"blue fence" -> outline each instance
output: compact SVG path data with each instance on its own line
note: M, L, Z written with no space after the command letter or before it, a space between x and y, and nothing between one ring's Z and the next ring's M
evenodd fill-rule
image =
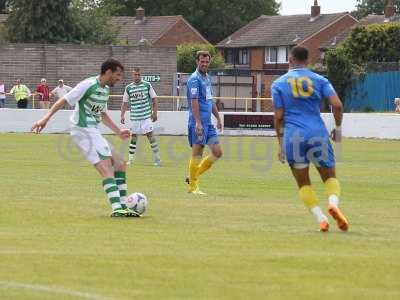
M358 80L353 83L352 90L346 97L345 104L345 110L350 112L353 111L376 111L381 112L394 111L394 98L400 98L400 71L394 71L392 72L369 73L362 79Z

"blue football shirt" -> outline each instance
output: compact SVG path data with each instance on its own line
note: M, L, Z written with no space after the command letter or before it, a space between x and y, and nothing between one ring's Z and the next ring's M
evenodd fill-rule
M284 122L285 130L289 129L301 129L310 132L322 131L326 132L326 128L320 115L320 110L321 102L326 98L337 94L328 79L305 68L294 69L277 79L272 86L272 92L273 104L275 109L284 108Z
M208 75L204 76L196 70L188 79L187 84L187 98L189 110L189 126L195 126L195 119L193 115L192 110L191 100L197 97L199 105L200 116L203 127L207 126L211 124L211 118L213 102L212 91L212 86L210 77Z

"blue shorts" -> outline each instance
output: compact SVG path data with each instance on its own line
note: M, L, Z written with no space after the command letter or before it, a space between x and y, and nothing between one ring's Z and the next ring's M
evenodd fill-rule
M333 149L327 133L322 131L320 135L307 136L303 137L299 131L293 132L285 132L284 139L284 148L287 161L290 166L308 166L312 162L317 167L331 168L335 167L335 158Z
M203 126L203 135L199 137L196 133L195 126L193 125L189 125L188 130L188 141L191 148L193 144L208 145L219 144L219 141L216 129L212 124L207 126Z

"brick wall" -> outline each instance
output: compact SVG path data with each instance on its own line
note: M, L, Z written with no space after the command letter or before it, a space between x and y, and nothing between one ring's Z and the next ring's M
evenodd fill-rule
M271 89L272 83L280 76L276 75L263 75L262 78L262 97L265 98L270 98L272 97L271 93ZM272 112L273 110L273 106L272 101L262 101L261 104L261 111L266 112Z
M175 46L184 43L188 43L192 42L199 43L207 43L207 41L202 38L200 34L193 30L185 21L181 19L164 35L158 40L153 44L156 46Z
M113 94L122 94L124 86L131 81L130 71L133 66L138 66L142 68L142 74L161 75L161 81L153 84L158 95L170 95L172 91L173 81L176 70L176 47L149 47L88 45L80 45L60 44L54 45L32 44L0 44L0 78L4 79L8 92L17 78L21 78L23 82L33 91L42 78L47 78L50 88L54 88L57 84L58 79L63 78L65 84L73 86L85 78L99 74L101 63L108 58L112 57L121 61L125 67L125 75L123 81L111 89ZM111 109L117 108L120 104L121 99L113 98L110 104ZM14 97L7 97L7 106L15 107ZM163 104L167 110L169 105Z

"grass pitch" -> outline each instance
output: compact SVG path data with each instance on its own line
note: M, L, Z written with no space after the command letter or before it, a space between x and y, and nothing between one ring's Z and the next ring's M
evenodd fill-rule
M223 138L225 157L201 178L201 188L210 195L203 197L187 195L184 179L189 151L185 137L160 137L163 167L152 167L148 142L142 137L139 145L140 151L135 165L128 169L129 192L139 191L147 194L150 203L148 212L140 219L109 219L110 209L97 174L70 144L67 135L1 134L0 142L0 300L91 299L95 300L166 299L400 299L400 268L399 141L359 140L344 140L339 157L338 174L343 190L341 205L351 223L349 233L339 232L331 221L331 231L326 234L317 232L317 225L298 199L296 186L287 166L276 161L276 142L270 138ZM322 184L313 170L313 182L324 208L326 204ZM118 149L126 147L112 138Z

